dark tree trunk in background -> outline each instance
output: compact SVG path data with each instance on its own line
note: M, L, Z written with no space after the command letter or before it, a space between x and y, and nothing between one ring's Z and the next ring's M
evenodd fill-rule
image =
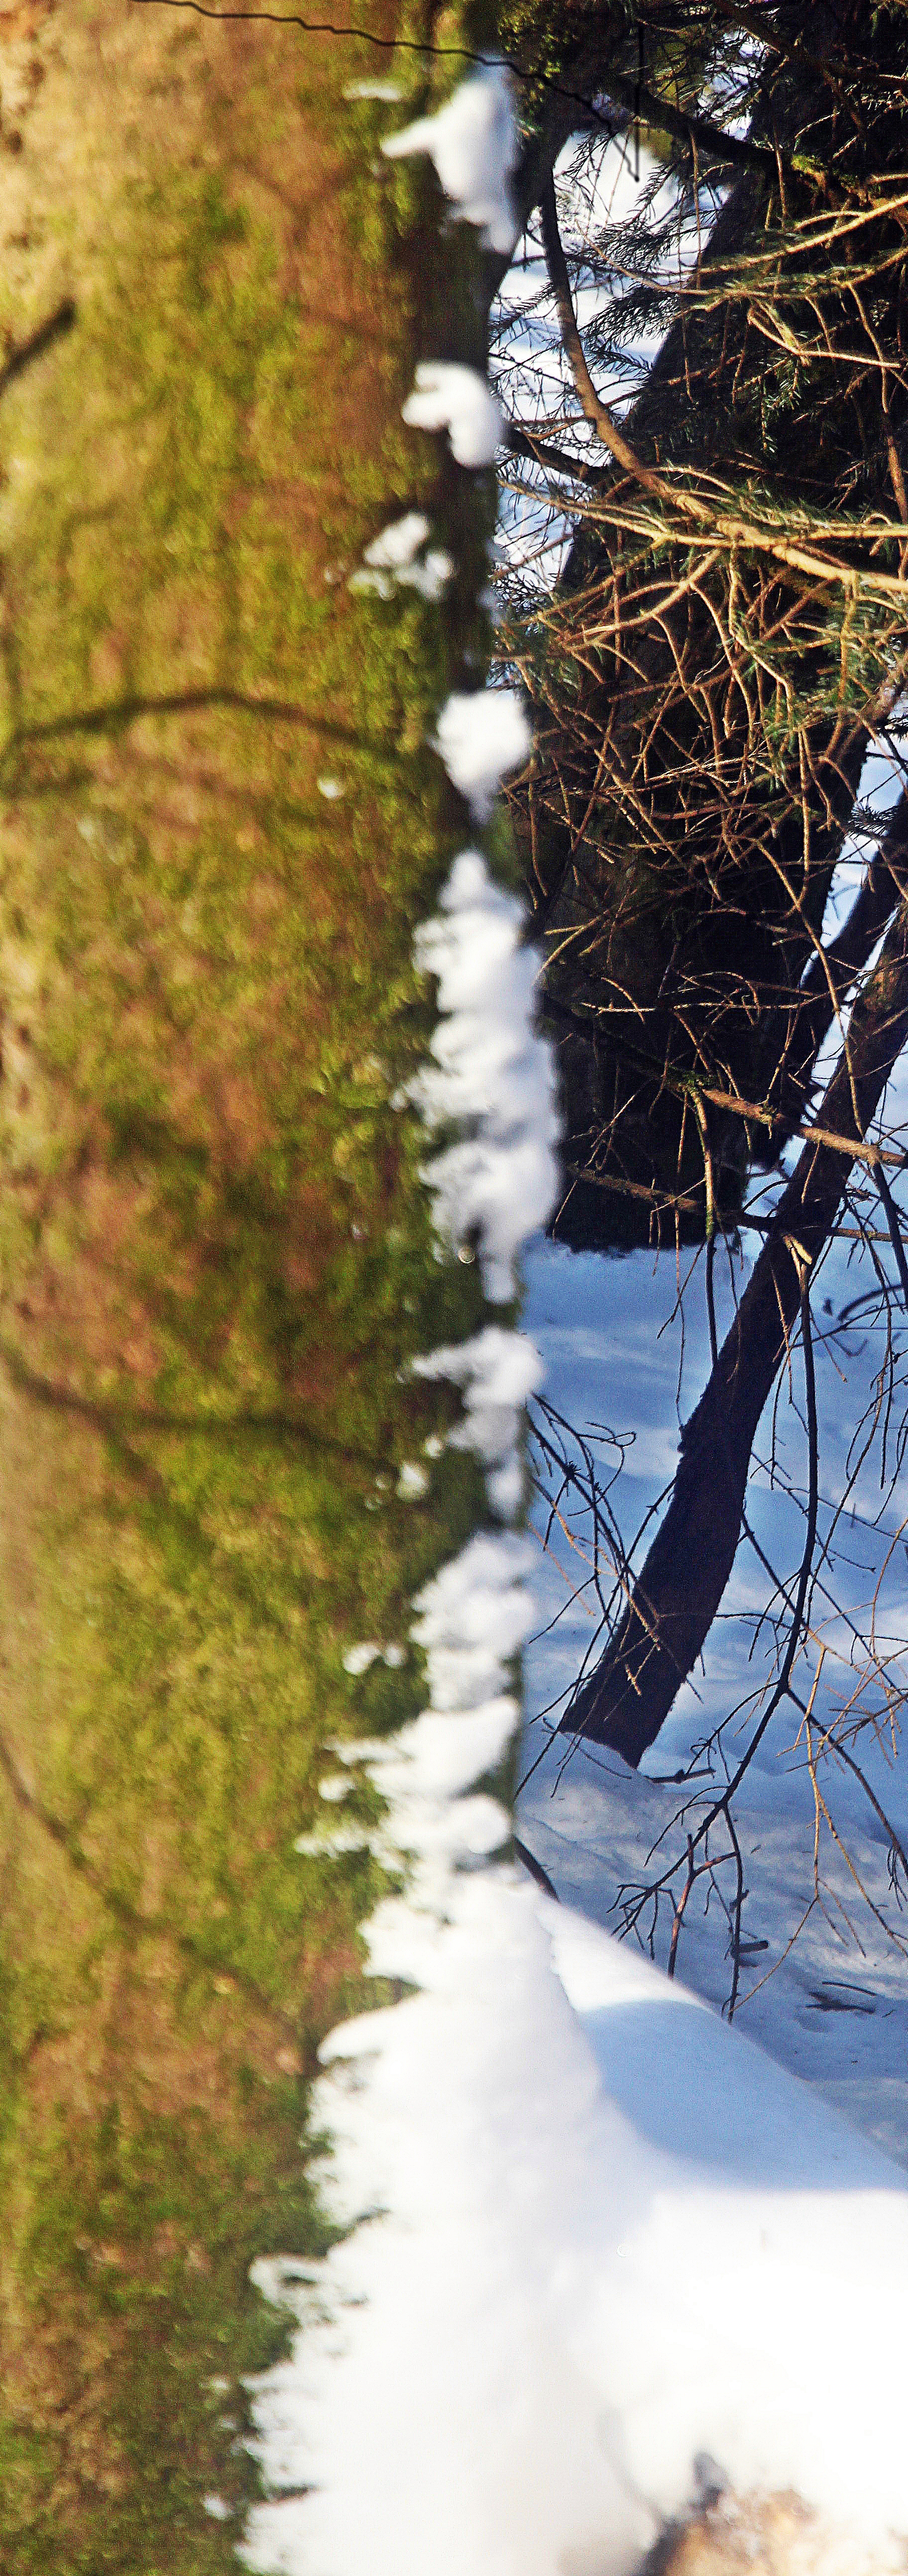
M854 1158L847 1151L808 1141L777 1209L769 1234L706 1388L682 1435L681 1456L670 1501L616 1634L597 1668L577 1691L561 1729L613 1747L635 1768L657 1734L707 1638L731 1572L737 1548L751 1451L760 1417L798 1319L802 1289L835 1223ZM852 1018L847 1050L823 1096L816 1123L821 1132L860 1144L908 1033L908 909L902 906Z

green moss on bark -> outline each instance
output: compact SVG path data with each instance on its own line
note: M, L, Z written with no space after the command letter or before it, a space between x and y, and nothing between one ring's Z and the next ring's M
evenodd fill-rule
M356 1638L398 1639L412 1589L473 1526L481 1495L469 1460L450 1459L417 1505L397 1500L398 1469L444 1417L444 1395L400 1376L411 1349L457 1332L480 1312L475 1274L433 1261L414 1121L391 1102L416 1062L429 1014L409 961L413 920L431 906L457 819L425 741L440 691L478 629L470 595L491 505L447 498L464 565L448 614L350 597L345 576L381 520L432 490L433 465L399 423L414 352L410 281L398 244L410 174L361 169L363 116L343 107L351 50L305 55L292 32L215 27L101 1L36 20L25 148L1 181L0 213L18 243L3 292L14 339L72 293L78 322L10 391L0 420L3 722L0 776L0 1350L0 1819L1 2555L5 2569L200 2576L228 2567L254 2465L243 2447L243 2376L272 2358L283 2330L247 2282L257 2252L317 2252L324 2239L300 2144L314 2046L327 2023L363 1997L357 1927L382 1884L367 1849L328 1864L293 1848L316 1816L326 1737L395 1723L419 1705L415 1658L351 1679L341 1657Z

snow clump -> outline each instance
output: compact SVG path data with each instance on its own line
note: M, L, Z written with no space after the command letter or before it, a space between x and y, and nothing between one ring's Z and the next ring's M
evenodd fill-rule
M428 547L429 523L423 512L411 511L384 529L365 551L364 567L351 574L347 587L353 592L373 591L385 599L390 598L396 585L413 587L429 603L437 603L453 571L452 559L444 549Z
M431 1058L411 1085L411 1096L430 1130L460 1123L462 1134L424 1168L439 1231L453 1244L478 1240L485 1292L491 1303L504 1303L516 1293L516 1257L522 1242L546 1220L557 1190L558 1115L554 1066L550 1047L532 1029L538 954L521 943L524 915L522 903L495 887L481 853L467 849L454 861L438 914L417 929L413 951L420 970L437 976L439 1021L431 1043Z
M513 1518L519 1510L523 1492L520 1440L526 1399L542 1385L546 1367L537 1348L525 1334L490 1326L463 1344L439 1348L413 1360L414 1373L429 1379L445 1379L464 1388L464 1420L449 1433L449 1446L472 1450L486 1465L489 1500L503 1519Z
M401 408L406 425L436 432L447 429L454 459L465 468L480 468L492 463L505 434L500 406L484 378L468 365L451 362L421 362L416 366L414 390Z
M460 216L479 230L484 248L508 255L515 247L520 226L511 185L521 155L510 76L502 62L489 62L468 77L434 116L418 119L400 133L384 138L382 149L390 158L424 152L430 154L443 190Z
M510 688L494 688L467 694L451 693L439 715L435 743L452 782L470 806L476 821L487 820L502 779L522 765L532 749L532 734L521 693Z

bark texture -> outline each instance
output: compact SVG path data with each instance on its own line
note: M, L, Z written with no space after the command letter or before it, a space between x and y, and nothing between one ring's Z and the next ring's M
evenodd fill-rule
M241 2444L245 2374L272 2359L282 2334L248 2283L255 2254L324 2241L300 2143L314 2042L358 1990L357 1923L380 1883L366 1851L332 1867L293 1848L316 1815L325 1736L418 1707L416 1673L346 1675L346 1643L401 1634L405 1600L450 1538L423 1510L394 1503L398 1458L412 1453L414 1393L398 1383L431 1262L417 1139L388 1103L425 1017L409 962L412 916L429 910L446 857L430 733L445 661L437 614L409 594L400 608L350 596L346 575L385 521L435 497L435 460L399 421L415 355L400 237L422 183L377 153L388 107L343 96L375 64L350 45L125 0L69 0L7 12L0 28L0 326L0 1016L0 2559L6 2576L89 2566L207 2576L234 2566L235 2520L205 2515L209 2490L239 2513L255 2471ZM453 1308L424 1338L450 1341L461 1328Z

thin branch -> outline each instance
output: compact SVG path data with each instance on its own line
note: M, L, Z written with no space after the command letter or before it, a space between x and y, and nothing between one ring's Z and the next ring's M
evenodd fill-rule
M642 462L624 435L609 408L601 401L591 378L577 324L566 261L559 231L553 175L549 173L540 197L541 224L546 259L557 308L561 337L584 415L622 470L659 500L671 502L672 495L660 475Z

